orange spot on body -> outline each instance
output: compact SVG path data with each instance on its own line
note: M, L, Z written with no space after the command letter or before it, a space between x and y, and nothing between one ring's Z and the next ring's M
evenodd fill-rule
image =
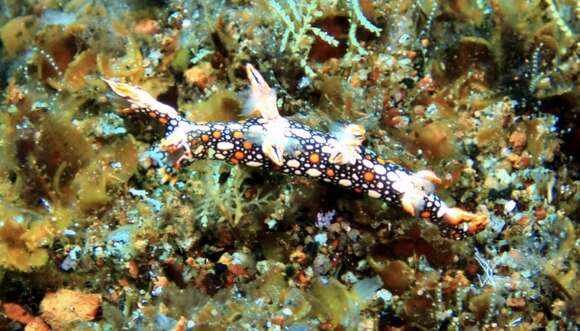
M208 142L209 140L209 136L207 134L203 134L201 137L201 140L204 142Z
M153 118L156 118L158 116L156 112L150 111L152 112L148 112L148 115Z
M169 145L165 147L164 150L169 153L175 153L177 151L177 147L174 145Z
M378 163L382 165L386 164L385 163L385 160L383 158L379 157L378 156L377 161Z
M239 139L243 137L243 133L240 131L234 131L233 134L232 134L235 139Z
M159 117L158 120L160 123L165 124L169 121L168 120L166 117Z
M326 171L326 175L329 177L333 177L335 174L334 170L332 169L327 169Z
M212 136L216 139L222 138L221 137L222 133L219 131L214 131L212 134Z
M247 141L246 140L243 144L243 148L248 150L252 149L253 145L251 142Z
M362 193L363 191L360 187L356 187L355 189L354 187L354 191L357 193Z
M241 151L236 151L234 154L234 158L238 160L242 160L245 156L245 154Z
M320 162L320 158L319 154L315 153L311 153L309 157L309 161L314 164L318 164Z
M368 171L363 174L363 179L368 182L371 182L375 177L374 173L369 171Z
M231 163L235 165L239 164L239 160L235 158L231 158L230 161Z
M371 155L367 155L369 154L365 155L365 159L370 160L372 159Z
M420 217L424 219L429 219L431 216L431 212L427 211L423 211L422 213L421 211Z

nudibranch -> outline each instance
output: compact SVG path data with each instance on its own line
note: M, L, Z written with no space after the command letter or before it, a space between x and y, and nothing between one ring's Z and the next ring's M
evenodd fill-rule
M336 185L386 201L390 205L398 206L408 213L437 224L443 235L453 239L462 239L483 230L489 221L486 215L471 213L461 209L450 207L434 193L435 185L442 181L431 171L423 170L414 173L395 163L387 161L363 145L365 129L357 124L346 125L332 134L319 131L280 115L277 107L276 93L253 66L248 64L246 70L250 82L249 111L260 116L236 122L199 123L186 120L175 109L156 100L147 92L135 86L108 79L104 79L113 92L128 102L125 112L144 113L166 126L166 135L159 148L167 154L167 163L177 170L184 163L199 159L214 159L223 160L232 164L276 170L294 176L306 176Z

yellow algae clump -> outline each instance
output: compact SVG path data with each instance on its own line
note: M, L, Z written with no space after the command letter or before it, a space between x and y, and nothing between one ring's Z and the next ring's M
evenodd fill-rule
M108 78L112 77L117 78L125 77L130 82L136 84L140 83L144 77L144 59L138 44L133 39L129 39L127 44L125 57L117 58L111 58L109 54L99 53L97 57L97 65L102 75Z
M78 206L83 210L88 210L102 205L108 202L109 198L106 191L107 187L107 184L105 172L106 166L97 161L93 161L90 165L82 169L75 178L73 185L76 189Z
M51 243L54 236L53 234L54 230L52 224L43 220L33 222L31 215L24 215L20 213L18 209L0 205L0 212L3 216L0 226L0 266L11 269L23 272L27 272L35 268L43 266L48 260L48 251L41 247Z
M112 185L125 183L137 170L137 149L133 137L128 137L103 148L88 166L81 169L73 181L73 187L76 189L78 206L83 210L87 210L99 207L108 202L110 197L106 190Z
M91 71L96 69L97 64L96 53L92 50L89 49L75 56L74 60L69 64L67 69L64 75L64 87L71 92L75 92L79 91L85 87L87 82L86 82L85 78Z
M204 89L212 85L216 82L217 78L215 75L215 71L209 62L203 62L185 71L184 74L187 82L202 89Z
M13 57L19 53L29 48L32 43L33 35L32 30L35 24L34 16L30 15L31 16L23 16L14 18L4 25L0 30L0 38L9 56Z
M318 280L314 282L311 289L307 293L308 302L312 305L312 314L326 318L328 322L339 328L351 329L364 323L361 312L371 303L373 297L377 290L381 288L382 283L377 277L361 279L350 289L336 279L329 279L328 283L324 283Z
M415 136L414 147L423 150L427 158L433 160L440 160L449 159L455 154L454 139L451 129L446 124L433 123L429 123L415 130Z
M241 104L237 95L233 92L225 90L220 90L212 95L210 98L202 102L192 105L182 105L181 109L187 114L187 118L190 120L205 122L218 121L229 121L238 119L238 115L241 109Z
M53 214L63 212L67 214L67 208L57 208L74 205L82 210L86 210L101 206L110 200L106 190L114 184L124 183L133 175L137 168L137 151L134 138L127 137L117 140L97 150L80 130L71 124L67 116L59 116L43 113L27 115L28 126L17 126L16 117L13 126L4 135L6 141L14 141L14 144L7 145L2 149L7 157L0 162L0 168L5 174L14 173L15 177L14 183L0 182L0 196L4 196L12 201L23 200L27 206L34 208L38 207L38 201L44 201L51 204ZM60 215L56 220L69 219L67 215Z
M0 213L3 217L0 221L0 267L23 272L28 272L35 268L43 267L48 260L48 250L45 248L51 245L56 237L63 230L71 224L75 214L71 209L63 208L55 205L50 215L44 215L19 208L9 206L5 204L0 204Z
M82 133L73 126L66 118L48 115L43 115L39 118L30 117L31 123L29 127L15 128L14 137L8 134L7 141L15 141L19 164L17 171L18 176L24 181L24 186L20 196L30 205L35 205L39 198L48 199L52 202L69 202L74 196L70 189L70 184L79 170L88 164L95 154L89 142Z
M484 118L480 127L476 135L476 140L477 144L480 148L487 149L493 149L498 147L498 142L501 142L502 138L502 126L498 125L497 120L489 119Z
M577 280L578 266L576 263L568 263L568 261L572 260L576 243L576 237L574 226L569 219L565 219L560 223L561 232L566 234L565 239L560 243L560 247L554 256L546 261L543 266L543 271L549 278L560 286L563 293L569 296L574 293L578 293L580 289L580 285Z

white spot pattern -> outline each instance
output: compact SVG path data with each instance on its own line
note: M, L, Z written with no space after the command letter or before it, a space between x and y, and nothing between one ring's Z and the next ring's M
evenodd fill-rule
M298 160L292 159L290 160L286 163L287 165L288 166L294 168L298 168L300 166L300 162Z
M372 169L374 166L374 164L370 161L366 159L362 159L364 160L362 162L365 167L370 168Z
M312 177L317 177L321 175L322 174L319 170L312 168L311 168L307 170L306 173L307 174Z
M225 142L221 141L223 142L218 142L217 147L217 149L222 150L229 150L234 148L234 144L229 142Z
M295 135L299 137L304 139L308 139L311 138L311 134L307 131L303 129L299 129L293 128L295 129L291 129L291 132Z
M352 182L350 180L346 179L340 179L338 183L343 186L347 187L352 185Z
M380 165L374 165L374 171L379 175L383 175L387 173L386 168L384 166Z

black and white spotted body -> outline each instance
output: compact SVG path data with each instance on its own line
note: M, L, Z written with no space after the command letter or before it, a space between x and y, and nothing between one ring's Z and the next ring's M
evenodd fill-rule
M354 125L347 126L345 131L335 135L319 131L279 115L269 88L253 71L248 75L258 89L254 92L261 98L262 117L236 122L197 123L186 120L174 109L157 101L145 91L132 85L105 80L114 92L130 103L126 111L145 114L166 126L167 133L160 146L167 155L167 162L177 170L185 163L198 159L212 159L223 160L232 164L274 170L293 176L306 176L377 198L399 207L412 215L417 215L438 225L443 235L455 239L461 239L481 231L488 223L488 216L469 213L459 208L449 208L434 192L434 183L441 181L430 170L413 173L401 166L387 161L361 145L364 135L364 128Z
M342 187L386 201L390 206L400 206L403 193L409 189L409 179L414 175L400 165L384 160L371 150L361 146L359 152L361 157L352 164L334 164L329 162L330 150L336 138L329 134L312 129L295 121L289 121L289 138L291 147L284 156L284 163L280 166L273 163L262 151L260 145L260 134L264 129L264 119L257 118L238 122L219 122L203 124L192 123L182 120L191 130L187 134L193 159L210 159L223 160L232 164L274 170L293 176L305 176ZM426 194L416 212L423 218L438 224L445 235L459 239L469 234L469 228L462 225L450 226L442 221L442 202L436 194Z

